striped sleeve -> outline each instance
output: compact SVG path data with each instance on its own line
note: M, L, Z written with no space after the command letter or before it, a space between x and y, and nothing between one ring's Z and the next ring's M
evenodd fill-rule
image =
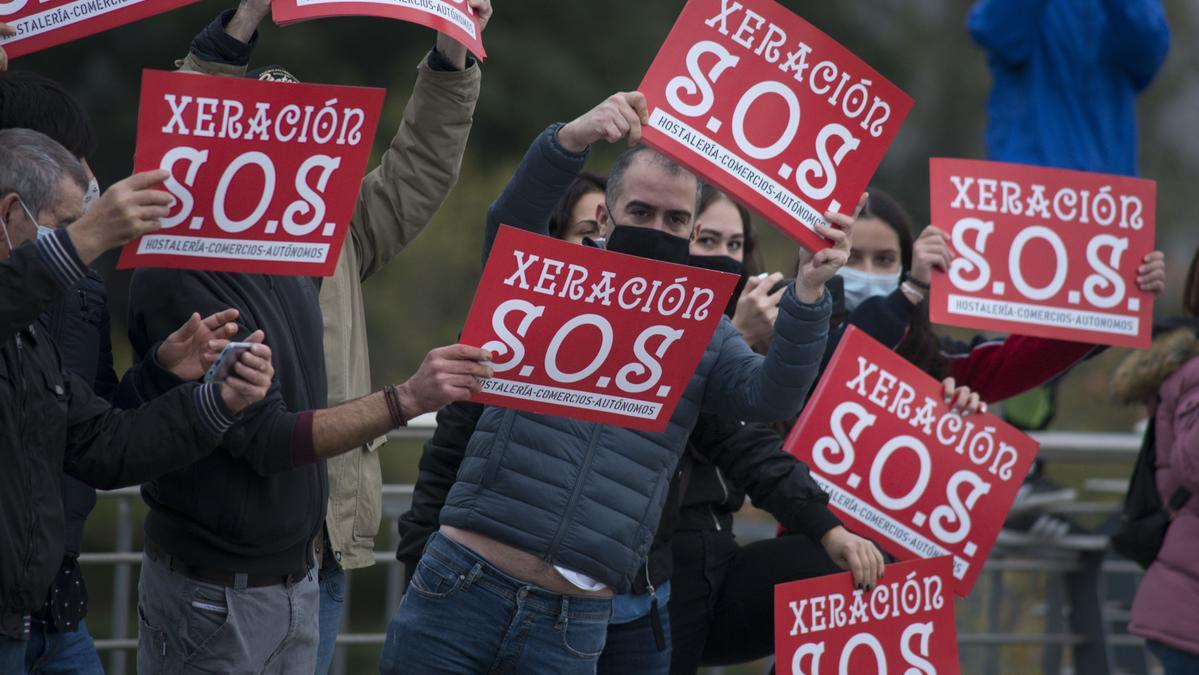
M220 395L217 384L210 383L197 386L192 393L197 414L203 428L217 438L221 437L236 422L236 416L229 411Z
M86 267L79 258L66 228L58 228L52 235L38 239L35 245L39 255L51 273L64 288L69 288L81 280L86 275Z

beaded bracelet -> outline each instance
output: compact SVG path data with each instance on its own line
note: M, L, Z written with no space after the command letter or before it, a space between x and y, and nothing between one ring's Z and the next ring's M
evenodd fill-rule
M407 426L407 420L404 415L397 388L394 384L389 384L384 387L383 393L390 413L393 428L401 428Z

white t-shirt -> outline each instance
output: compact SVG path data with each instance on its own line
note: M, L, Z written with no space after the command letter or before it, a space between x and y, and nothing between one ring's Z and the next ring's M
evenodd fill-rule
M604 590L606 586L605 584L578 572L574 571L555 565L555 570L574 586L584 591L593 592Z

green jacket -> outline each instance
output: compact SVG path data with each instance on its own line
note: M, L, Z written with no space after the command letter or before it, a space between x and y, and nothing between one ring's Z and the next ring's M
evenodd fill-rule
M324 345L328 382L328 400L330 407L372 392L362 283L394 257L424 229L456 184L480 88L481 72L477 63L460 72L433 71L424 58L418 68L418 79L399 128L379 166L364 178L351 224L349 240L343 250L334 276L326 279L319 297L325 322ZM326 524L333 552L345 570L373 565L374 539L381 522L382 487L380 461L375 451L386 441L381 437L369 445L328 460L330 495Z
M481 71L476 62L462 71L435 71L429 67L427 57L421 60L414 89L399 128L377 167L364 177L346 241L334 275L325 279L319 297L324 320L324 347L328 386L328 403L331 407L372 392L362 283L404 249L429 223L457 181L480 89ZM387 440L382 436L371 443L327 461L330 495L325 523L335 557L346 570L374 564L374 538L380 526L382 509L382 479L378 448ZM215 75L244 76L246 67L200 60L193 52L180 65L185 70Z

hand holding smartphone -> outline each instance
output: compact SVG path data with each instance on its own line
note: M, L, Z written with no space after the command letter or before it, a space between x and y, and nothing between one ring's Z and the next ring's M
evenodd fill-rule
M229 342L204 376L204 383L217 383L225 381L230 375L234 366L239 360L241 355L250 349L254 343L246 342Z

